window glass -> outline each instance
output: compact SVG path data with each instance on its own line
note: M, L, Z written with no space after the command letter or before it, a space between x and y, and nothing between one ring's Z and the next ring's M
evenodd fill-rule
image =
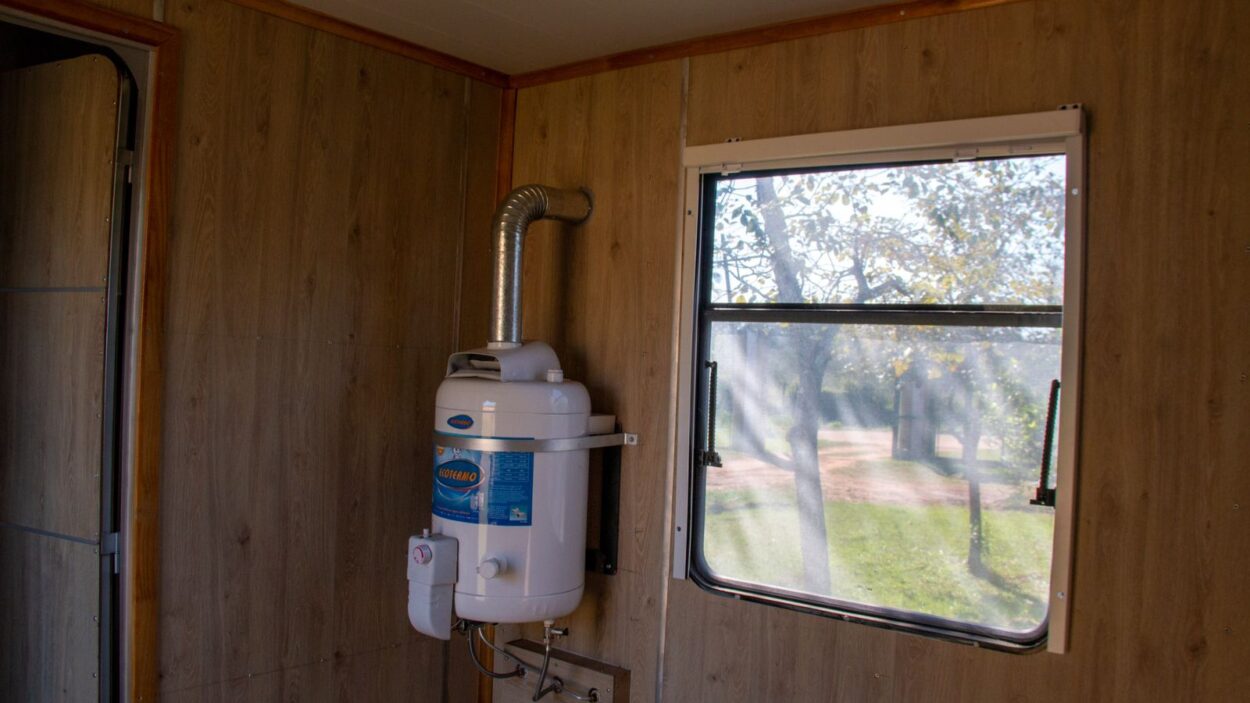
M710 300L715 303L940 304L1060 304L1062 295L1065 156L1052 156L844 169L773 176L723 178L716 182Z
M851 603L914 612L1019 633L1033 632L1045 619L1052 538L1052 510L1029 505L1037 483L1050 381L1059 375L1060 336L1058 329L863 325L713 323L710 354L719 364L715 443L723 465L707 467L703 551L709 571L722 578L765 585Z
M696 569L711 581L819 607L1023 642L1036 640L1045 629L1053 537L1053 509L1033 504L1046 442L1051 385L1061 374L1065 155L706 176L699 356L697 504Z

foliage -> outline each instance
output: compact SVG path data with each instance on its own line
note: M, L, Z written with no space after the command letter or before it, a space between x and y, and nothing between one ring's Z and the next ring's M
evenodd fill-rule
M995 576L989 580L968 571L967 507L945 505L909 506L827 501L825 507L833 549L830 567L834 588L828 595L841 600L916 612L1015 631L1030 631L1044 619L1049 569L1049 541L1054 518L1044 511L988 511L986 517L987 551L984 564ZM742 495L715 493L709 495L709 515L705 530L704 552L710 567L720 576L804 591L802 557L791 536L797 531L798 515L794 502L784 496L753 493L744 508ZM737 503L732 510L717 510L719 503Z
M1062 302L1063 226L1063 157L1035 157L804 173L773 177L725 179L718 184L711 294L717 302L766 303L1009 305L1056 305ZM1012 328L894 327L838 335L839 327L819 327L830 361L821 385L840 398L822 398L821 416L846 423L848 415L870 423L880 420L880 399L892 398L898 379L913 369L925 375L936 396L942 430L958 435L968 412L966 393L971 389L984 430L1001 439L1011 464L1033 467L1041 452L1046 390L1057 368L1058 334L1052 330ZM791 336L814 332L788 325L737 324L737 332L774 338L760 342L774 351L769 370L786 387L795 389L803 360L785 352ZM768 211L781 215L785 236L767 232ZM778 259L787 259L797 286L780 281ZM889 351L883 356L880 345L866 353L864 339L889 337ZM760 197L759 180L769 180L776 198L767 201Z

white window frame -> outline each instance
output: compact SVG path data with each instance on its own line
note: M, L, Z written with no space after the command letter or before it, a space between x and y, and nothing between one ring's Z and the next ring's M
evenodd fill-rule
M1016 115L855 130L687 147L683 151L684 185L682 234L677 251L678 279L675 300L675 332L677 339L672 393L677 408L671 460L674 474L674 515L672 577L687 579L691 549L693 450L694 353L697 316L695 297L703 174L805 167L966 159L1039 153L1066 154L1065 261L1058 444L1055 458L1056 498L1048 611L1047 651L1060 654L1068 650L1075 522L1075 491L1078 481L1077 448L1079 444L1084 271L1085 173L1085 119L1080 105L1066 105L1052 111Z

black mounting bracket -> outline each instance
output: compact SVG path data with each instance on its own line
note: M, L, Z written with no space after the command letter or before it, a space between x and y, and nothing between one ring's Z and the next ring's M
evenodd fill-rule
M622 445L603 448L601 463L602 471L600 493L599 536L597 548L588 548L586 552L586 571L608 575L616 575L618 563L620 508L621 468Z

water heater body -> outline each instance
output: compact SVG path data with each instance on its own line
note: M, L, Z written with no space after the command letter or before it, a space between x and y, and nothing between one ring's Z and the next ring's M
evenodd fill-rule
M588 451L531 452L481 451L439 445L438 435L537 440L581 437L587 434L591 402L582 384L564 380L556 364L538 380L500 381L496 369L483 374L449 374L438 390L435 419L433 530L456 540L459 552L454 601L455 615L466 620L496 623L519 623L549 620L567 615L578 607L584 588L586 514L588 498Z

